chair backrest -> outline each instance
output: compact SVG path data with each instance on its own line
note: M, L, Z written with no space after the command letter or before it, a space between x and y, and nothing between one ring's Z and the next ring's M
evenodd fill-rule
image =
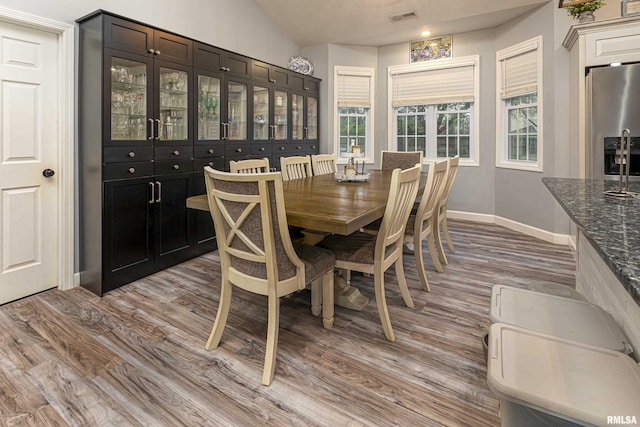
M459 154L454 157L450 158L450 164L449 169L447 173L447 177L446 184L440 199L439 205L442 207L447 205L449 195L454 183L457 174L459 162Z
M313 175L317 175L332 174L336 173L337 169L336 162L336 157L335 153L331 154L319 154L311 156Z
M232 160L230 162L230 171L233 173L265 173L270 172L269 159L267 158L263 158L261 159L252 159L236 161Z
M305 287L304 263L298 258L293 247L287 226L281 173L249 174L227 173L204 167L209 206L214 223L223 276L233 284L249 291L263 295L281 296Z
M406 169L413 167L418 163L421 163L423 158L423 151L409 151L405 152L389 151L384 151L383 149L381 156L381 170L392 170L397 168Z
M429 220L434 214L439 205L442 195L446 188L448 172L450 167L451 159L448 158L440 161L430 163L428 171L427 180L423 193L416 215L415 226L419 228L413 232L419 232L425 229L423 223Z
M313 175L310 156L306 155L307 156L301 156L281 157L280 161L282 174L282 180L285 181L296 179L305 178Z
M406 226L411 210L416 199L421 177L421 162L411 168L403 170L399 168L394 169L392 176L387 204L377 236L375 252L375 260L383 260L392 256L402 256L402 245Z

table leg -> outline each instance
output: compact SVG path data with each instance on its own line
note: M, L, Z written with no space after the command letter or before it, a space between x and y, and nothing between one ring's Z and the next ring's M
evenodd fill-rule
M362 295L358 289L348 284L344 278L336 272L334 279L334 292L335 304L342 307L355 310L360 311L368 304L369 300L368 298Z

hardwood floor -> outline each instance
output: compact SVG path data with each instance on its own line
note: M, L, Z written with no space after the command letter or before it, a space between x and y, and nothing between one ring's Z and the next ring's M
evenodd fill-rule
M43 426L151 426L244 425L356 426L363 425L438 426L442 425L499 426L497 397L488 389L481 339L487 327L491 286L497 283L521 287L536 280L574 286L575 263L569 247L553 245L494 225L450 221L450 231L456 247L443 274L436 273L427 253L425 257L432 293L422 292L412 255L405 255L406 274L416 309L404 307L393 273L386 275L387 302L397 341L386 341L373 300L361 313L336 307L334 329L323 329L321 318L310 315L310 293L306 290L281 301L279 343L275 377L270 388L260 385L266 333L266 299L234 288L230 317L219 349L203 350L217 309L220 269L216 251L110 292L101 299L80 287L69 291L52 290L0 307L0 424ZM353 284L373 299L372 279L353 274Z

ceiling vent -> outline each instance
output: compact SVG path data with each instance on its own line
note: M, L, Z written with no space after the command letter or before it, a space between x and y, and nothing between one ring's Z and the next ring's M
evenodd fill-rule
M417 18L415 11L411 11L409 12L408 12L396 15L390 17L390 21L393 23L399 22L405 20L415 18Z

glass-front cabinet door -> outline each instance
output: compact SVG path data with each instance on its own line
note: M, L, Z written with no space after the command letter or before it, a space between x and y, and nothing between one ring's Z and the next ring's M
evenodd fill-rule
M247 104L248 84L230 80L227 84L227 121L224 132L223 138L230 140L247 140L247 119L248 111Z
M266 140L271 139L270 111L269 107L270 103L270 93L267 88L258 86L253 86L253 140Z
M274 122L272 134L272 139L283 141L288 139L288 93L283 91L275 90L274 93Z
M302 140L304 137L304 96L299 94L292 94L292 140Z
M220 140L220 132L221 126L220 104L221 82L219 78L205 75L198 75L197 87L198 93L197 116L198 114L197 137L198 140Z
M111 76L109 80L111 100L109 114L110 118L109 137L110 141L145 141L150 140L152 123L148 121L150 117L149 107L150 99L148 88L148 77L150 69L149 62L138 61L122 57L110 56L110 68Z
M159 122L155 130L157 132L156 139L163 141L187 141L189 138L189 76L186 71L160 66L158 69L158 76L159 84L158 88L159 104Z
M311 140L316 140L318 137L318 103L317 98L311 97L307 97L307 126L306 139Z

